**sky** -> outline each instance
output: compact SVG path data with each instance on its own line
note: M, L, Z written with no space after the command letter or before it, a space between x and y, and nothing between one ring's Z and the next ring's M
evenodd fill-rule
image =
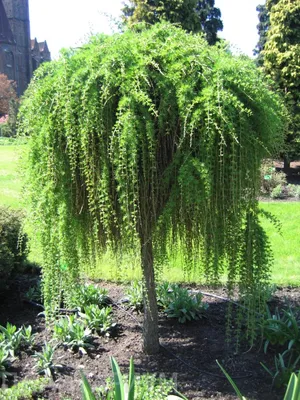
M66 47L77 47L86 41L90 34L100 32L111 33L114 19L118 19L124 0L86 0L82 1L76 0L29 0L31 25L31 38L35 37L40 41L46 40L53 59L57 57L61 48ZM258 20L256 6L264 2L264 0L215 0L215 6L221 10L224 29L219 35L229 41L235 50L251 56L258 40L257 28Z

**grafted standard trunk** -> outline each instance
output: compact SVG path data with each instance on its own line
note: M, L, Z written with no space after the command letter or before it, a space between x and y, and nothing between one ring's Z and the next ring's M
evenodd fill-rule
M143 334L143 349L146 354L155 354L159 352L158 318L157 302L156 298L155 283L153 259L153 251L151 238L145 236L145 240L141 240L141 260L143 275L144 286L143 290L144 298L144 311Z

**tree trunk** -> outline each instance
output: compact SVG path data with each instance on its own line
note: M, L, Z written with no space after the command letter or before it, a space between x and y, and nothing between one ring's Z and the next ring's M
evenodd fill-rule
M157 302L156 298L155 283L154 272L153 257L152 240L149 238L141 241L141 260L144 282L144 311L143 334L143 349L146 354L155 354L159 352L158 318Z
M289 172L290 166L290 162L289 157L285 155L284 158L284 166L283 170L286 172Z

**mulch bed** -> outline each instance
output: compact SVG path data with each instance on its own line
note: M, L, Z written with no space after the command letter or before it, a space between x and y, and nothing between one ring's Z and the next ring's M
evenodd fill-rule
M183 325L160 314L159 329L162 347L160 354L156 356L145 356L142 351L142 315L130 310L126 310L124 304L114 308L114 316L121 328L117 338L96 338L94 350L84 357L59 347L56 352L56 362L65 365L64 373L58 375L56 381L49 384L43 394L44 398L53 399L81 399L80 386L80 369L85 373L93 387L103 385L107 377L111 376L109 356L115 356L123 372L127 372L130 356L134 357L135 369L137 374L149 372L168 378L172 377L176 381L178 390L190 399L236 399L233 390L216 364L218 359L233 378L243 394L249 399L277 400L283 398L283 391L272 389L272 379L261 367L260 362L273 366L274 354L271 350L265 355L260 344L252 349L245 345L236 353L234 344L228 345L225 337L226 315L226 302L206 295L203 300L210 304L205 318ZM40 350L45 341L49 341L51 336L45 327L43 318L37 316L38 311L22 301L23 293L30 284L30 277L22 277L20 282L5 299L0 300L0 324L5 325L7 321L18 326L31 324L37 334L37 350ZM18 360L13 363L13 369L16 374L15 382L25 378L32 379L38 376L33 369L35 361L30 354L23 352ZM283 288L278 289L272 302L272 307L281 306L287 301L300 306L300 288ZM124 295L124 286L113 283L102 282L100 286L108 289L110 297L117 303ZM199 286L199 289L226 297L226 291L221 288L213 290Z

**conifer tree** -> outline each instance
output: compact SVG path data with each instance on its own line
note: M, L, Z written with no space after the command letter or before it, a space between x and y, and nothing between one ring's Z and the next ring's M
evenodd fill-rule
M123 13L123 19L129 26L135 23L144 21L149 24L153 24L158 22L162 19L178 24L187 31L196 33L200 32L204 33L209 44L213 45L218 41L217 32L223 29L223 24L221 20L221 10L213 5L216 0L134 0L129 0L129 3L125 5L122 11Z

